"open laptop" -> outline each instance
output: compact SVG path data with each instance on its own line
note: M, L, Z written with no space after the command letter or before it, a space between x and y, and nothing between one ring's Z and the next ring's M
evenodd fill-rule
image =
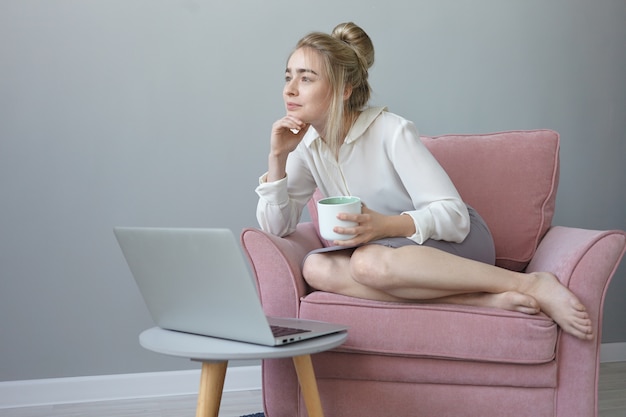
M255 285L234 235L229 229L202 229L115 227L114 233L151 315L156 324L161 328L270 346L277 346L347 330L347 326L293 318L279 318L265 317Z

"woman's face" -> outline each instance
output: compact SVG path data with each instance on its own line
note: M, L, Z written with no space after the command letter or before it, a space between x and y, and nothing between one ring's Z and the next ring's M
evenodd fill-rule
M318 132L322 133L326 122L332 91L330 83L323 69L322 60L317 52L308 48L300 48L295 51L289 59L286 70L285 83L283 93L287 114L312 125Z

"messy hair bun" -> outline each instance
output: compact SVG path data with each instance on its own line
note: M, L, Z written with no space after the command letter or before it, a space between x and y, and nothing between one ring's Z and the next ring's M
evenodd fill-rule
M374 48L370 38L361 28L352 22L347 23L341 23L334 28L331 35L332 36L348 44L355 50L365 69L368 69L374 65Z

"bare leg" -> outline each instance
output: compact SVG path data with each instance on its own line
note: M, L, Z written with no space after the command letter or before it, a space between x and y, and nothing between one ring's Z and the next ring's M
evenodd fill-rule
M465 293L450 295L450 291L422 290L420 299L395 296L388 292L382 291L362 284L354 280L351 275L350 266L352 251L341 251L321 254L310 255L304 266L303 274L309 285L320 290L361 298L381 301L400 302L414 302L418 300L422 302L443 303L498 308L511 311L516 311L528 314L537 314L540 310L538 302L530 296L512 291L500 293Z
M472 306L498 308L511 311L515 311L531 315L538 314L541 310L538 302L533 297L514 291L507 291L502 293L471 293L455 295L431 300L430 301L438 303L466 305ZM428 302L428 300L424 300L421 302Z
M303 275L308 284L314 288L320 290L360 298L380 301L401 302L408 302L409 300L397 297L385 292L361 284L352 279L350 272L350 259L351 251L339 251L320 254L314 254L309 256L306 260L303 267Z
M318 289L364 298L385 301L416 301L435 300L439 302L496 307L532 314L539 308L557 322L563 330L581 339L593 339L591 322L585 309L578 299L550 273L525 274L466 259L432 248L420 246L408 246L392 249L377 245L368 245L355 250L351 257L345 252L311 255L305 263L303 273L309 284Z

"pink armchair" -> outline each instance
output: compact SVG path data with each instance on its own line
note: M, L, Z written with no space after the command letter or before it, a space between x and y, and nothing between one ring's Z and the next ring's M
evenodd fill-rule
M580 298L589 310L597 336L593 342L581 341L561 332L554 322L542 314L534 316L493 309L446 305L400 304L369 301L311 290L301 276L301 261L306 253L327 243L318 235L314 200L309 205L312 222L301 223L296 232L284 238L279 238L255 229L245 229L241 235L241 242L253 269L264 309L268 315L298 317L342 323L350 326L348 341L338 349L315 355L313 359L324 410L331 417L509 416L558 417L597 416L597 387L603 301L608 284L624 253L626 234L622 231L597 231L551 225L554 210L559 170L559 135L554 131L538 130L475 135L449 135L421 138L449 174L465 201L478 210L491 228L496 247L497 265L510 269L532 271L551 271ZM292 362L285 360L272 360L263 362L264 405L267 417L306 417Z

